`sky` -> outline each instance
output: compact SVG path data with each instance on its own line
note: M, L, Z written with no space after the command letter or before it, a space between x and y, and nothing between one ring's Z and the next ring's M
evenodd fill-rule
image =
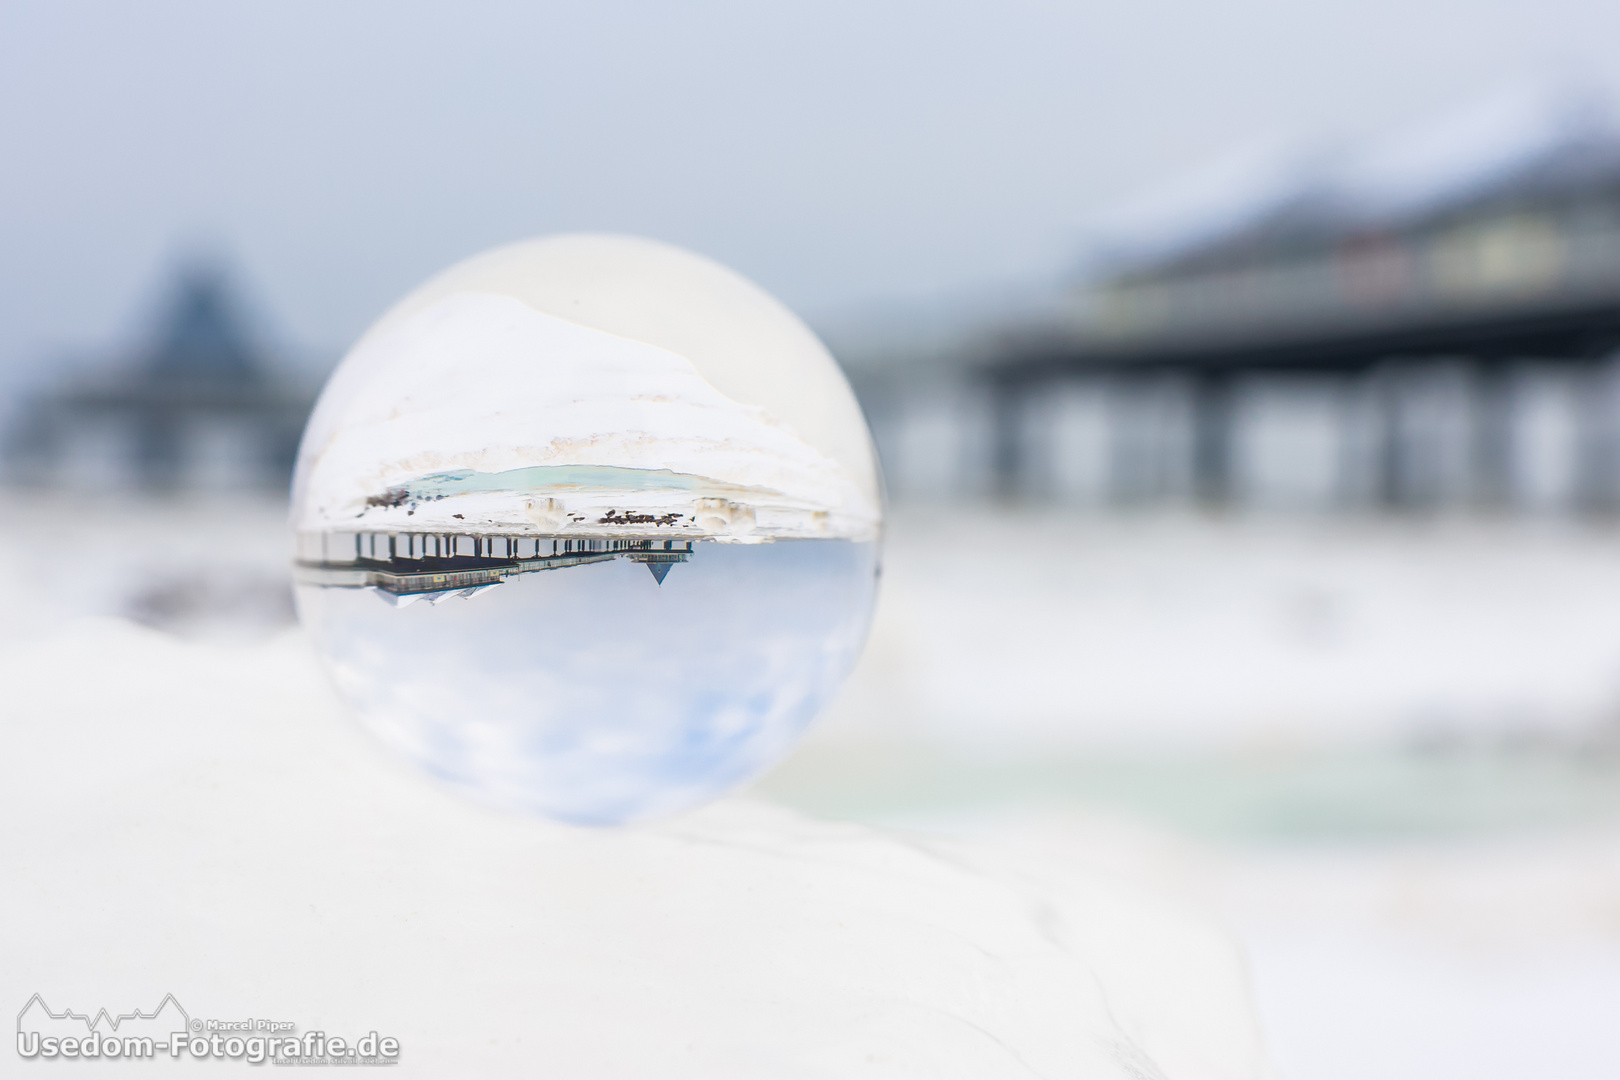
M399 295L446 264L500 242L556 231L601 230L641 233L704 252L746 273L818 324L859 312L1053 279L1074 263L1084 224L1106 207L1248 141L1288 133L1355 138L1458 105L1516 78L1569 74L1620 84L1620 5L1608 0L1229 0L798 2L539 3L346 1L83 3L0 0L0 383L64 355L105 349L138 333L178 260L204 253L227 258L264 326L290 349L331 360Z

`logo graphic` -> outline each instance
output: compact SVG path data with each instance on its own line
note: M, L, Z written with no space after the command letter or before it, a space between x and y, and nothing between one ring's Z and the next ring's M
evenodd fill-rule
M115 1015L104 1007L93 1014L76 1012L67 1008L54 1012L40 994L35 993L17 1016L17 1044L19 1052L29 1057L36 1056L45 1040L50 1040L62 1056L150 1057L167 1051L169 1039L176 1033L190 1031L191 1017L172 994L167 995L150 1011L136 1010Z
M150 1011L137 1010L113 1015L105 1006L93 1014L67 1009L55 1010L36 992L17 1015L16 1035L17 1053L24 1058L150 1059L154 1058L235 1059L249 1064L336 1065L396 1065L400 1052L399 1039L372 1031L352 1040L317 1030L300 1032L292 1021L260 1018L196 1018L169 993Z

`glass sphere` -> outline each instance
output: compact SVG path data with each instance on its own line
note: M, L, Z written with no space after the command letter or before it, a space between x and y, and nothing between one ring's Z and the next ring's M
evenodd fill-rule
M382 740L435 776L483 800L580 824L611 824L673 812L712 798L781 759L836 691L861 649L875 597L882 499L870 438L856 401L831 355L799 320L757 287L713 262L669 246L627 237L561 236L499 248L452 267L404 298L360 339L329 379L304 434L293 486L298 612L342 695Z

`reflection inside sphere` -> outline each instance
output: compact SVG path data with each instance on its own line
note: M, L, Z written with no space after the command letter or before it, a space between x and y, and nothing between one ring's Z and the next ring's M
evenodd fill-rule
M877 545L840 540L789 540L747 545L705 541L506 538L418 534L337 534L325 546L354 549L353 561L304 562L298 594L301 613L341 691L385 741L437 776L488 801L583 824L605 824L666 813L700 803L750 777L785 753L839 686L861 647L874 597Z
M578 823L607 824L664 814L696 805L746 780L780 758L834 693L856 658L873 608L882 507L870 437L847 381L820 341L784 307L732 272L687 252L635 238L585 236L530 241L480 255L430 280L391 309L348 353L325 387L302 441L292 494L299 612L338 688L373 732L431 773L487 802Z

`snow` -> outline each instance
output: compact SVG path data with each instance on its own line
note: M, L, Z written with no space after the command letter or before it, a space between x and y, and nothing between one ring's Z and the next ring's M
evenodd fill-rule
M969 836L1010 849L1033 843L1202 900L1224 912L1241 935L1278 1077L1295 1080L1563 1077L1602 1080L1620 1071L1611 1015L1620 996L1620 731L1620 568L1613 525L1497 519L1394 519L1029 512L1016 526L982 515L907 507L891 516L889 564L871 646L843 699L802 750L762 785L767 795L820 812Z
M1085 230L1095 268L1103 274L1139 269L1195 253L1286 217L1294 225L1326 233L1396 227L1421 216L1512 185L1542 170L1581 165L1580 156L1613 164L1620 155L1620 130L1609 98L1592 87L1566 79L1535 79L1510 84L1444 113L1337 150L1311 139L1274 137L1244 144L1204 165L1133 196L1096 215Z
M482 253L431 278L383 315L338 366L317 404L301 446L293 502L300 529L351 525L362 511L388 529L408 524L418 529L453 527L459 507L366 508L407 483L451 473L507 473L534 467L583 466L677 473L680 485L648 474L649 511L667 512L673 501L692 514L694 497L735 503L770 521L761 531L776 536L871 537L882 512L872 444L858 405L837 364L811 331L769 295L722 266L677 248L630 236L566 235L522 242ZM590 524L633 497L622 486L605 491L513 492L501 507L478 501L488 527L535 532L528 512L539 497L578 501ZM597 496L619 500L616 506L598 506Z
M1545 1076L1598 1080L1615 1075L1620 1059L1613 1021L1620 995L1620 939L1613 916L1620 907L1620 829L1605 827L1317 849L1253 849L1229 859L1219 885L1244 937L1266 1030L1280 1076L1326 1080L1453 1076L1492 1080Z
M1300 139L1274 136L1245 143L1166 181L1151 186L1096 215L1084 229L1088 260L1105 273L1166 261L1238 236L1304 198L1311 191L1323 154Z
M1341 215L1359 224L1393 224L1511 183L1538 166L1553 163L1562 153L1620 144L1620 128L1615 127L1607 100L1589 88L1565 82L1532 81L1510 85L1450 113L1411 126L1372 143L1351 156L1335 178L1331 198Z
M602 534L597 520L612 511L659 515L675 511L689 532L698 525L701 499L744 506L771 536L869 537L876 529L879 507L832 459L816 450L764 410L728 399L702 378L689 360L669 351L548 316L507 295L459 292L363 340L334 378L334 400L305 442L299 474L299 529L486 529ZM562 504L553 521L536 524L532 509L540 498ZM404 491L412 501L377 504L379 494ZM482 482L466 492L455 491L449 477Z
M263 580L286 571L281 509L271 504L107 503L90 519L74 501L12 495L0 505L0 555L19 571L0 617L8 737L30 741L3 760L16 791L0 901L77 923L30 946L13 915L0 972L18 1008L37 990L53 1005L150 1007L167 991L195 1004L363 1030L395 1023L418 1055L458 1023L503 1040L475 1064L536 1051L505 1033L575 1026L616 1064L641 1051L582 1002L618 1009L672 1063L671 1030L701 1031L723 1007L782 1046L795 1047L746 992L793 973L807 1041L886 1048L947 1038L921 1019L941 1003L925 986L971 978L1015 1003L1027 966L906 967L914 955L882 940L903 929L919 953L1012 941L1029 923L978 924L907 899L931 889L958 915L996 881L1042 882L1072 928L1077 905L1125 895L1167 912L1215 911L1240 935L1266 1045L1282 1080L1564 1077L1605 1080L1620 1071L1609 1015L1620 996L1620 768L1613 717L1620 713L1620 561L1612 524L1501 519L1109 515L1025 510L1017 523L972 505L902 507L890 520L882 597L869 648L847 690L799 752L745 798L685 820L596 842L469 808L379 755L329 700L281 609L209 592L165 624L192 640L169 640L102 619L181 572ZM731 894L710 918L688 870L715 866L732 852L735 881L763 898L800 890L775 923ZM883 964L850 1013L828 1003L851 989L805 955L821 947L848 964L868 948ZM158 945L134 945L126 901L182 911L152 924ZM845 867L857 849L879 869L821 884L810 863ZM447 1020L425 1019L405 989L436 981ZM361 954L392 932L404 956L366 974ZM732 979L681 982L734 950L745 955ZM532 912L560 928L549 944L515 934ZM596 903L642 929L615 951L620 924L585 910ZM161 835L150 869L118 851ZM685 935L714 951L700 958L672 951ZM489 973L463 1003L460 970ZM497 996L542 1002L519 1020ZM984 866L986 876L947 873L936 860ZM589 982L558 990L578 964L592 967ZM838 1074L805 1049L804 1074ZM802 952L777 949L776 934L805 936ZM1107 960L1088 946L1077 954L1100 973ZM52 969L45 948L81 958Z
M1432 738L1491 739L1521 731L1571 739L1597 737L1620 710L1620 567L1613 528L1554 521L1251 515L1216 520L1178 512L1121 516L1026 508L1016 514L954 505L901 507L890 522L891 551L871 642L842 705L849 730L983 752L1179 752L1263 745L1345 749L1404 745Z
M8 716L0 762L0 805L10 826L0 841L0 984L19 1007L33 996L78 1011L148 1009L172 992L193 1018L276 1018L354 1041L369 1030L399 1039L404 1072L419 1075L646 1077L1031 1076L1237 1080L1265 1074L1244 977L1233 943L1178 901L1067 865L1021 858L981 844L907 836L735 800L657 827L587 832L476 809L396 764L342 715L300 636L235 649L187 643L116 620L83 619L0 657Z

